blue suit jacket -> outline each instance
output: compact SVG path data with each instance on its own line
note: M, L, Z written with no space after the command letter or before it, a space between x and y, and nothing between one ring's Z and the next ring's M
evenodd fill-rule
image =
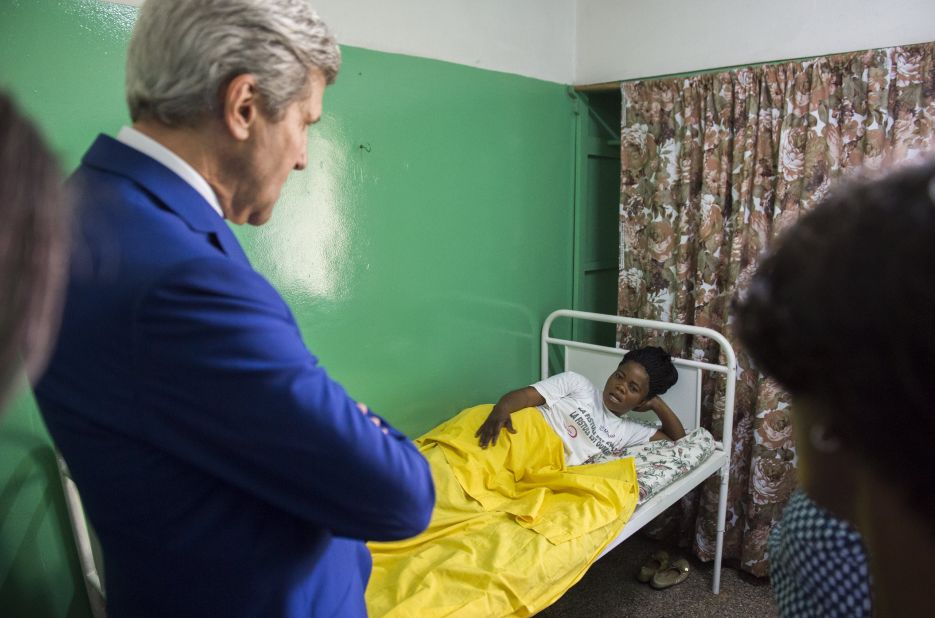
M103 547L108 605L111 616L365 616L364 594L372 564L364 540L393 540L415 535L427 526L434 502L434 489L427 463L405 436L394 429L383 434L307 351L289 308L277 292L251 266L227 225L192 187L158 162L108 137L99 136L69 183L80 192L71 271L61 332L49 368L36 389L42 414L80 489L87 513Z

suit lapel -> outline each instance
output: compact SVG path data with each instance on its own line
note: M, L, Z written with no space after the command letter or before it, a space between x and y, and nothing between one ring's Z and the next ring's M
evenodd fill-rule
M222 250L231 258L242 262L249 267L250 263L239 242L226 223L222 223L215 232L212 232Z
M226 255L249 266L249 261L236 238L226 223L213 209L200 193L171 170L148 156L106 135L100 135L82 159L84 165L123 176L136 183L168 209L177 215L194 231L209 234L215 239L217 244Z

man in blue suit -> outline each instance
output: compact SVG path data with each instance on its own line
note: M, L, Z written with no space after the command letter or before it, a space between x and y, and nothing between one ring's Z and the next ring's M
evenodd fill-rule
M340 63L339 49L325 26L303 0L148 0L141 10L128 50L127 95L133 124L114 138L99 136L70 182L80 194L72 266L60 338L37 394L48 428L70 467L103 548L110 616L365 616L364 593L371 567L365 540L393 540L415 535L428 525L435 493L427 464L407 438L349 396L306 349L288 305L249 262L225 222L261 224L267 220L289 171L303 169L307 161L306 129L320 118L325 87L334 80Z

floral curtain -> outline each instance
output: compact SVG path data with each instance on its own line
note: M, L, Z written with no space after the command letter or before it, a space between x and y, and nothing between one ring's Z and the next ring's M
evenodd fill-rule
M687 77L624 83L621 141L621 263L619 285L619 314L707 326L725 333L738 353L739 364L724 556L757 576L768 573L766 538L795 486L796 453L790 425L789 398L754 369L731 332L730 299L749 277L758 257L775 235L823 198L834 178L859 168L881 169L933 149L935 119L935 43L851 53ZM681 502L681 514L670 521L703 560L714 558L718 485L716 476ZM718 346L678 336L647 338L694 358L714 360ZM704 422L718 436L722 435L723 384L707 384L705 389ZM640 335L620 332L623 348L648 343Z

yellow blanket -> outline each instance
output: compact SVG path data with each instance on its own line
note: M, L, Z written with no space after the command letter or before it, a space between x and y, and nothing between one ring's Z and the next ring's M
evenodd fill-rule
M534 407L513 414L514 434L502 431L496 446L481 450L474 434L493 407L486 405L470 408L415 441L430 464L438 498L429 528L418 537L398 542L369 544L373 559L373 573L365 596L371 617L448 616L478 617L528 616L548 606L579 580L607 544L620 532L636 506L638 493L635 467L631 458L606 463L565 468L561 441Z

